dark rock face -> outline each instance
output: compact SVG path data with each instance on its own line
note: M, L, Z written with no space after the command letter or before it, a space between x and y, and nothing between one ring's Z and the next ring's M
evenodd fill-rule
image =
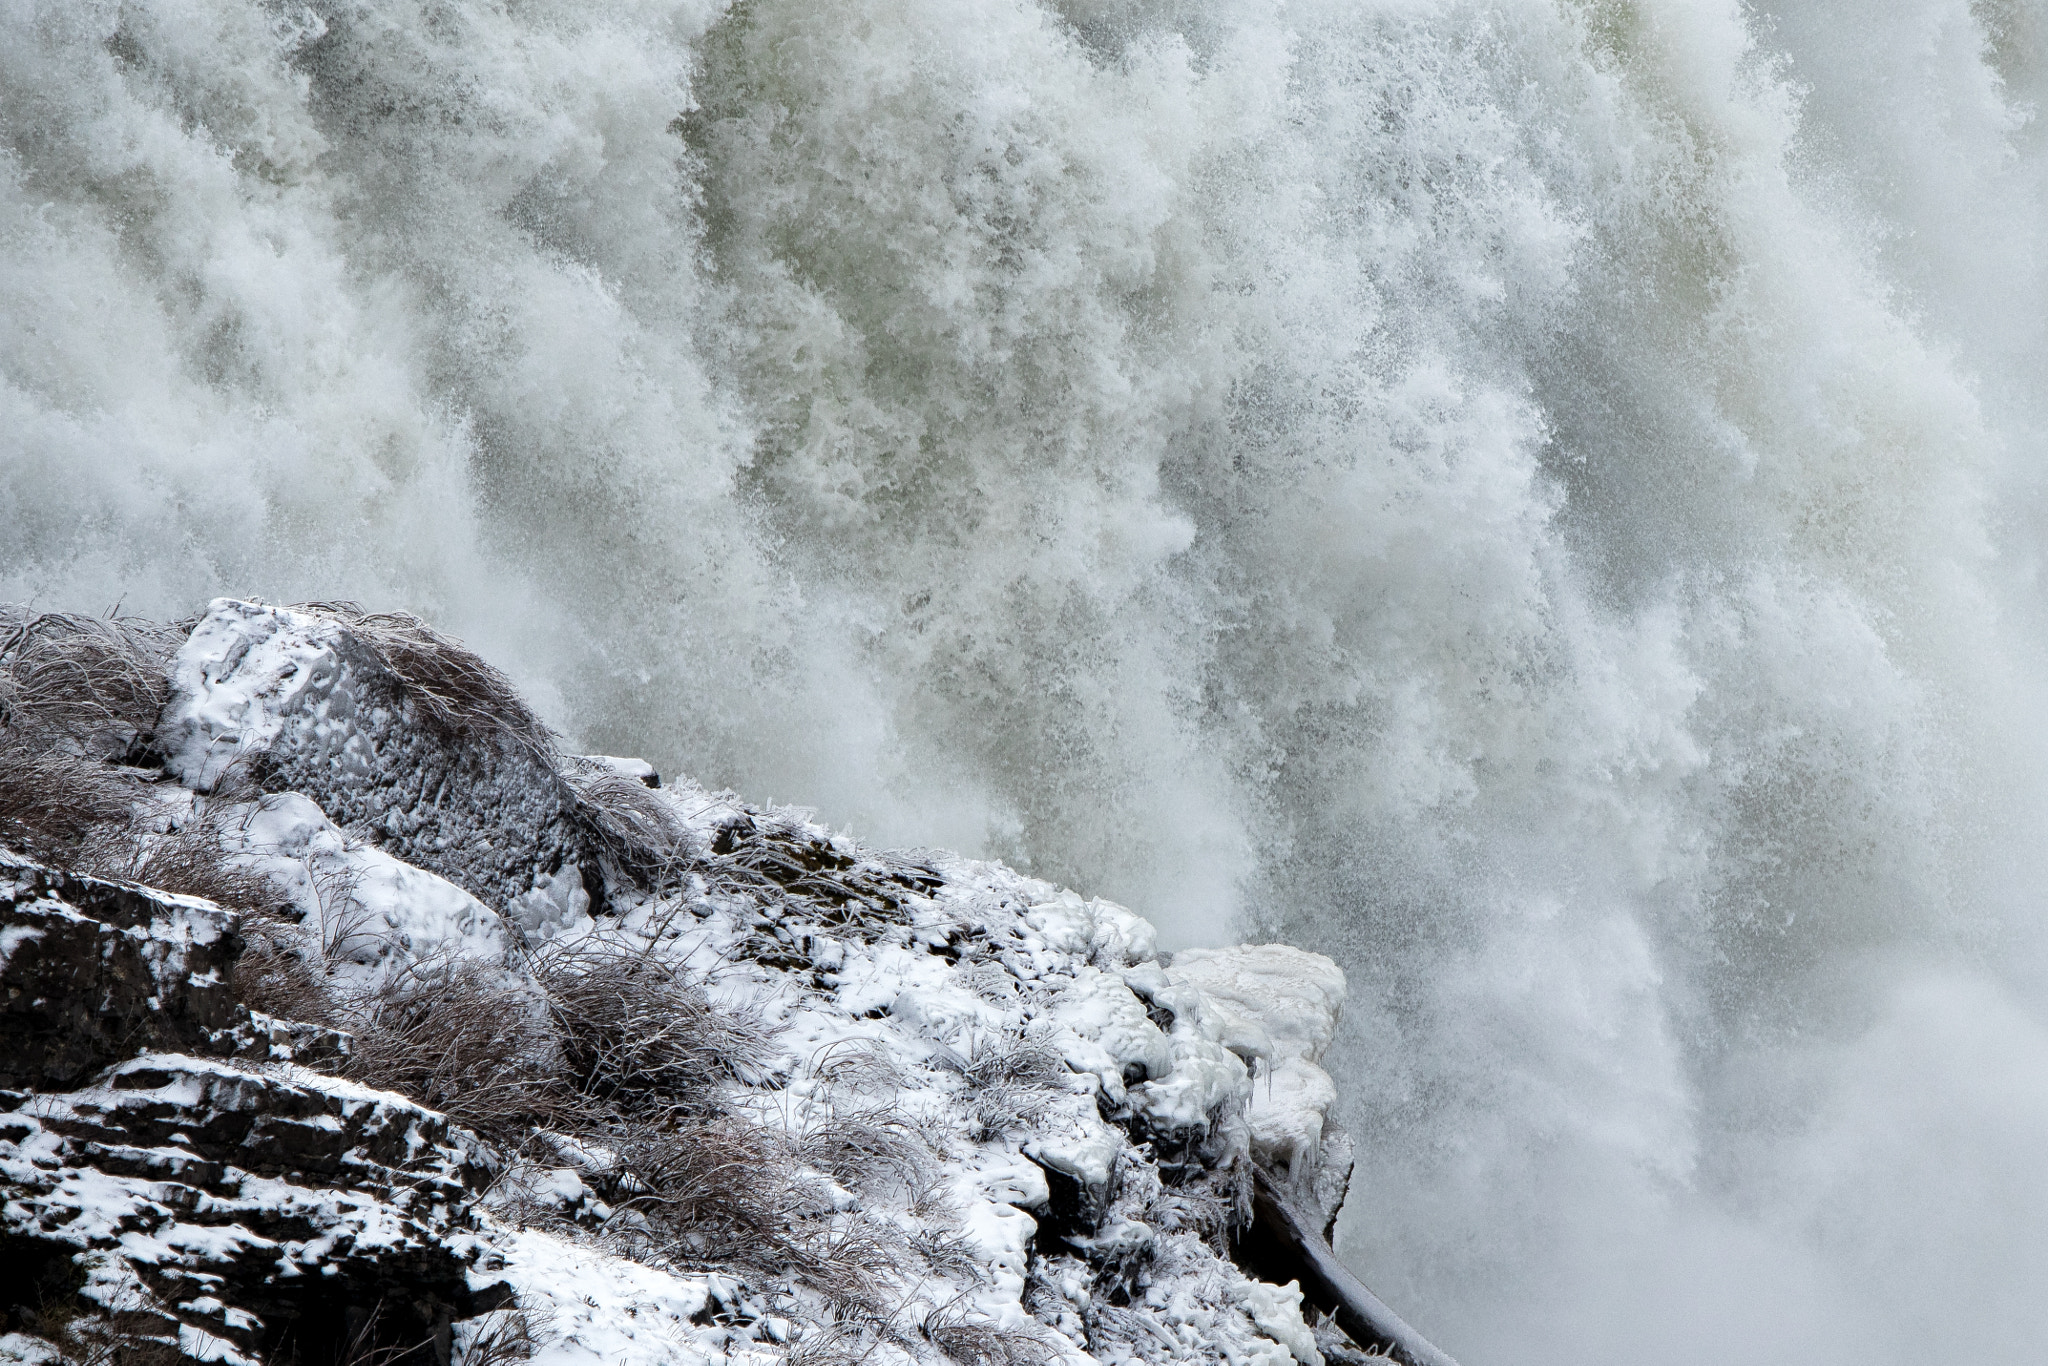
M318 1361L337 1349L336 1332L362 1333L385 1345L417 1348L417 1360L445 1359L448 1323L498 1304L503 1294L469 1284L476 1244L465 1236L469 1204L491 1173L479 1148L439 1116L392 1096L295 1069L259 1073L243 1063L151 1054L116 1067L96 1085L72 1093L0 1094L0 1165L8 1195L0 1230L17 1261L81 1265L98 1253L99 1277L76 1292L94 1309L135 1321L127 1331L162 1336L185 1324L252 1354Z
M1063 1239L1084 1238L1099 1232L1121 1190L1121 1164L1114 1162L1108 1164L1104 1179L1092 1180L1061 1162L1036 1154L1028 1144L1025 1152L1041 1170L1047 1183L1048 1199L1046 1206L1037 1213L1041 1233Z
M252 603L221 599L203 617L173 664L172 694L157 735L173 769L186 784L209 791L235 768L266 792L297 792L310 798L336 823L405 861L445 877L501 912L570 865L593 903L602 903L597 836L581 813L577 796L544 752L513 727L452 725L436 718L375 649L341 620Z
M93 1144L168 1144L202 1162L233 1164L253 1175L286 1177L298 1183L388 1193L395 1189L431 1190L442 1203L455 1204L488 1182L492 1171L479 1146L440 1115L391 1095L291 1066L259 1071L231 1061L151 1054L115 1066L92 1089L42 1098L36 1109L46 1129Z
M226 980L241 947L234 915L200 901L47 869L0 850L0 1087L37 1089L70 1085L103 1066L146 1049L210 1052L221 1046L224 1034L246 1018Z
M232 995L232 969L242 947L234 915L201 901L54 871L0 851L0 1307L8 1328L34 1332L80 1318L147 1356L207 1358L211 1340L247 1357L314 1365L390 1348L389 1362L446 1363L452 1321L499 1305L505 1292L471 1286L470 1208L493 1172L482 1147L439 1115L399 1098L276 1059L305 1047L330 1052L343 1045L331 1032L253 1017Z

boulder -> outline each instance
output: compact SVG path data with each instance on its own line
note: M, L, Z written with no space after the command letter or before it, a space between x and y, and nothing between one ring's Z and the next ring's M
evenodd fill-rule
M191 789L208 793L239 776L267 793L302 793L338 825L408 863L441 875L506 915L535 895L560 901L565 874L601 907L600 842L572 787L556 770L545 730L486 667L450 643L415 633L401 653L346 614L222 599L214 601L172 661L171 693L155 735L169 770ZM448 675L469 689L451 700Z

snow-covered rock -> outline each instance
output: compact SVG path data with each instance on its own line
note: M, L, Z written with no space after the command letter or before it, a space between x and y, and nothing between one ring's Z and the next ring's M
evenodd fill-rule
M68 1084L140 1047L175 1048L210 1047L243 1019L225 976L240 949L234 917L205 902L49 869L0 850L0 1087L33 1087Z
M268 792L296 792L308 798L337 824L404 860L454 881L493 907L506 910L544 884L551 890L564 871L597 890L598 843L578 814L575 793L536 742L537 724L522 716L516 724L461 724L464 713L425 704L428 684L401 675L365 631L336 614L220 598L211 604L171 663L171 695L155 736L170 772L192 789L209 793L237 776ZM482 668L445 646L444 652L472 674Z
M1195 988L1223 1043L1258 1066L1246 1114L1253 1155L1271 1171L1287 1179L1297 1195L1311 1200L1327 1222L1335 1219L1353 1164L1351 1140L1327 1119L1337 1095L1333 1080L1318 1064L1335 1037L1338 1016L1347 991L1343 973L1330 959L1285 944L1183 950L1166 973L1173 983Z
M7 1191L0 1227L16 1254L61 1270L53 1284L83 1272L76 1299L124 1323L130 1335L183 1344L190 1359L242 1362L330 1350L316 1335L344 1328L350 1313L377 1307L390 1318L385 1335L446 1333L451 1322L507 1301L506 1288L471 1284L478 1249L468 1212L494 1165L473 1140L406 1099L292 1067L156 1054L121 1063L82 1091L14 1095L0 1118L0 1179Z
M300 1065L357 1067L369 1044L249 1010L236 997L237 917L207 904L0 861L0 972L12 989L0 1026L25 1042L0 1094L0 1224L102 1327L125 1321L185 1359L256 1363L351 1334L448 1366L492 1360L726 1366L836 1357L888 1366L982 1361L1324 1363L1297 1287L1261 1283L1230 1257L1249 1213L1254 1162L1335 1204L1344 1178L1322 1069L1345 984L1329 960L1277 945L1160 955L1152 927L1134 912L981 861L871 851L793 811L759 809L623 758L555 756L523 713L502 725L459 711L357 615L216 601L172 662L171 697L153 740L172 778L138 799L142 842L173 847L203 828L223 866L272 889L251 942L289 942L345 1025L424 964L464 964L464 990L521 1002L512 1015L553 1038L534 1056L566 1078L598 1052L631 1057L675 1030L669 1070L626 1071L647 1096L558 1089L488 1143L415 1101ZM595 1046L575 1041L614 997L670 1002L669 1014L629 1014ZM39 1361L45 1338L0 1337L0 1360ZM606 782L618 806L603 824L589 803ZM579 979L599 984L580 1007L559 1004ZM634 997L650 979L683 994ZM698 1045L716 1065L689 1072Z

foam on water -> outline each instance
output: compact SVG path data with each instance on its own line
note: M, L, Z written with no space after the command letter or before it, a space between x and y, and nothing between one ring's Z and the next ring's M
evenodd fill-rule
M505 663L578 741L818 808L871 838L990 852L1143 909L1178 943L1276 935L1337 955L1354 984L1334 1069L1364 1157L1342 1244L1372 1285L1467 1362L2028 1360L2048 1330L2048 968L2042 563L2048 307L2048 18L2034 0L1368 0L749 0L739 3L0 1L0 590L53 607L178 613L221 591L417 609Z

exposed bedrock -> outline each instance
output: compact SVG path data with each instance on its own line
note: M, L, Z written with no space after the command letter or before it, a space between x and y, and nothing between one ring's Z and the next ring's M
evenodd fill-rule
M244 909L0 858L0 1366L187 1360L242 1366L472 1366L523 1354L538 1366L786 1366L791 1357L920 1366L996 1361L1330 1366L1358 1355L1303 1305L1329 1310L1354 1342L1423 1366L1444 1360L1344 1271L1325 1241L1351 1174L1350 1143L1328 1120L1336 1092L1321 1067L1346 991L1330 960L1279 944L1163 954L1143 917L989 862L868 850L795 810L765 810L623 759L565 758L499 674L413 619L219 600L179 639L165 627L129 671L168 679L152 730L137 718L123 760L164 759L164 775L110 762L92 771L98 823L47 855L164 878L197 861L212 877L176 882ZM15 690L48 712L50 690Z
M297 1067L282 1057L315 1032L250 1015L230 987L241 945L236 916L202 901L50 870L0 850L0 1069L0 1191L0 1303L8 1318L0 1332L79 1317L99 1321L117 1361L149 1349L168 1359L338 1361L374 1347L404 1349L414 1361L446 1361L452 1323L500 1303L502 1293L472 1288L468 1212L493 1169L474 1139L406 1099Z
M205 902L52 870L0 850L0 1087L19 1088L66 1087L109 1063L147 1049L178 1051L214 1049L226 1031L246 1019L226 980L241 947L235 917Z

